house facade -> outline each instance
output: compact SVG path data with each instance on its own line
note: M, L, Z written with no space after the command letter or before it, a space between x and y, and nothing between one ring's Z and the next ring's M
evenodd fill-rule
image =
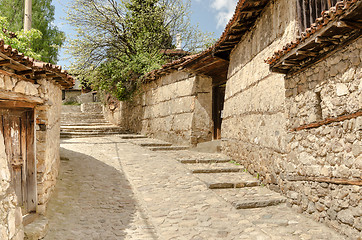
M239 0L234 14L217 43L203 52L166 65L148 75L149 81L137 101L131 103L113 103L105 108L109 118L127 129L178 144L192 145L213 139L222 139L222 151L245 166L249 172L257 176L270 188L288 197L288 204L297 211L308 214L317 221L324 222L352 239L361 238L362 154L361 137L362 101L361 68L362 45L361 30L362 0L328 1L300 0L296 1L280 0ZM204 79L202 87L185 93L189 79ZM188 131L198 124L196 136L203 136L194 141L191 134L179 141L177 134ZM193 111L196 105L192 99L199 100L202 111ZM172 125L179 118L182 124L173 130ZM175 76L184 76L184 84ZM175 99L187 95L183 102ZM137 118L133 117L135 112L140 113ZM176 110L182 105L182 110Z
M24 225L30 223L36 214L44 214L49 197L54 187L59 167L59 146L61 99L61 89L68 88L73 85L73 80L65 71L61 71L61 67L36 61L25 56L1 41L0 46L0 120L1 124L0 139L0 172L1 176L0 183L0 239L24 239Z

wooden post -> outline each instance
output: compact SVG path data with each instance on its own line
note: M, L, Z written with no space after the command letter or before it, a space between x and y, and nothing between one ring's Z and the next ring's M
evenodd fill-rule
M31 30L32 20L32 0L25 0L25 4L24 17L24 32L30 31Z
M27 202L28 212L36 212L37 202L37 176L36 164L37 166L36 159L36 144L35 137L36 139L35 130L35 125L36 119L35 108L31 111L27 112L28 123L27 147Z

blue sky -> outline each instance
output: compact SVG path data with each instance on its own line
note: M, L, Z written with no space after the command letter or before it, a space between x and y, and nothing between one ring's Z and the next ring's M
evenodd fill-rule
M191 18L192 24L199 24L199 27L202 31L213 32L215 38L219 38L225 27L228 21L231 17L234 12L237 0L191 0L191 9L192 13ZM53 0L53 4L55 7L55 20L54 24L61 30L65 32L67 36L72 37L72 30L71 26L67 25L64 19L66 16L66 7L68 3L73 0ZM63 48L61 51L59 65L62 65L65 69L70 65L71 60L65 53Z

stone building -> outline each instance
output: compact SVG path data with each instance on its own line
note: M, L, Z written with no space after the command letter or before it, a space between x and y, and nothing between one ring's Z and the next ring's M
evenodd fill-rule
M283 193L288 197L290 205L298 211L311 215L315 220L324 222L353 239L362 238L362 188L362 149L361 145L362 113L362 41L361 34L362 0L300 0L296 1L280 0L239 0L234 14L217 43L200 54L189 56L168 64L150 74L142 92L133 102L119 103L111 100L105 109L106 115L110 120L134 132L138 132L179 144L192 145L214 139L222 138L222 151L241 163L252 173L259 177L270 188Z
M36 61L27 57L0 41L0 123L1 128L0 137L0 239L24 239L24 225L28 224L38 214L43 214L50 195L54 187L59 165L59 143L61 100L61 89L68 88L73 85L73 80L65 71L61 71L61 67Z

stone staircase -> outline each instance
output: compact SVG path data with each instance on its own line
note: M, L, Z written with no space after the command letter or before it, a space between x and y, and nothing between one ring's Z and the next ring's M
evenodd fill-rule
M132 143L149 149L153 151L164 151L163 153L177 159L186 168L200 180L205 183L207 187L213 191L223 199L228 202L237 209L242 209L266 207L285 203L287 199L282 195L267 188L261 184L259 180L247 172L246 168L224 155L219 153L219 142L206 144L201 147L190 149L193 151L182 151L189 148L181 146L174 146L170 143L155 139L145 138L132 140ZM209 145L210 149L206 149Z
M193 174L203 182L218 195L231 204L237 209L256 208L277 205L286 202L286 198L279 194L261 185L258 179L254 178L243 166L227 158L202 159L188 158L181 158L177 160L186 166L186 168Z
M144 139L133 140L132 143L143 147L147 147L149 150L154 151L175 151L186 150L190 148L187 146L183 146L173 145L170 143L160 140L152 139L148 138L144 138Z
M127 133L123 129L108 122L104 118L99 106L90 108L92 112L82 112L81 106L74 106L62 105L61 124L61 129L60 134L61 138L69 138L84 137L101 136L115 134L122 134ZM92 103L95 104L100 104L98 103ZM144 137L143 135L139 137Z

